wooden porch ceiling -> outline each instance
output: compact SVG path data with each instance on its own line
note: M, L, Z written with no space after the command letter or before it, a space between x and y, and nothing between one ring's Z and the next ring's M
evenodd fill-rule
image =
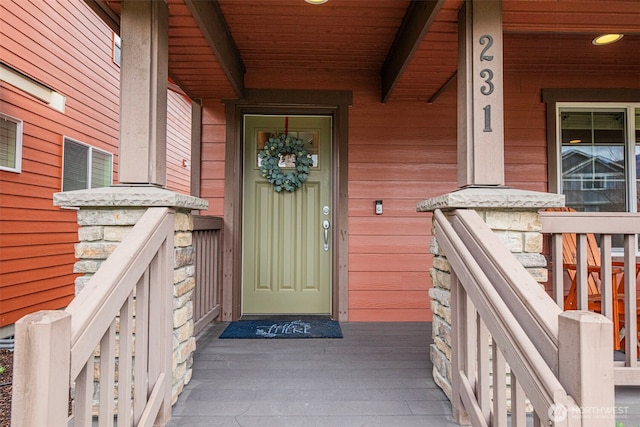
M457 71L457 11L464 0L331 0L321 5L311 5L301 0L166 0L169 6L169 71L172 78L193 98L242 98L247 76L272 75L297 73L308 88L318 88L318 81L326 81L328 76L379 75L381 100L411 100L428 101ZM625 42L637 59L640 46L640 1L616 0L503 0L503 20L505 33L539 35L556 40L584 37L587 43L597 34L608 32L621 32L625 34ZM120 0L84 0L118 32ZM627 56L627 63L638 62Z

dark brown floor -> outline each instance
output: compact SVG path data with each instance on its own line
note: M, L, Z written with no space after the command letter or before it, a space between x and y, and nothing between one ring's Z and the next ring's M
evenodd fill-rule
M338 426L456 426L451 417L451 407L444 393L434 384L431 374L432 366L429 360L429 346L431 342L431 323L342 323L344 339L256 339L250 340L216 339L227 325L216 325L199 338L193 370L193 378L173 408L171 426Z

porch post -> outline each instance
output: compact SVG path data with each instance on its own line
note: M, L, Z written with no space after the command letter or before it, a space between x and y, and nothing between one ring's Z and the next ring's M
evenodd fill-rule
M160 186L166 186L166 140L167 106L168 52L168 7L164 1L140 0L123 0L122 5L121 22L122 54L120 103L119 182L127 184L142 184Z
M458 187L480 185L504 185L503 66L502 15L501 1L476 1L465 1L459 13L458 91Z

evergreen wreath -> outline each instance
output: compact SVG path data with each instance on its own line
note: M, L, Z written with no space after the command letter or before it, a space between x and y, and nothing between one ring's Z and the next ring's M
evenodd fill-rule
M288 192L292 192L302 187L308 176L313 160L310 154L304 147L304 143L302 140L289 135L281 134L277 137L270 137L263 149L257 154L261 161L259 170L261 175L269 181L273 185L276 192L281 192L283 189ZM288 155L295 155L295 168L290 171L282 171L279 165L281 158Z

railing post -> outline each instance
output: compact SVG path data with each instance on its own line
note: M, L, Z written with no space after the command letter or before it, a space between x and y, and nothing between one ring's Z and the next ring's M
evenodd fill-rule
M614 373L612 357L613 347L611 337L613 333L613 326L611 321L599 314L591 312L570 310L559 315L558 347L559 369L559 380L569 395L573 397L580 409L581 414L567 414L573 419L582 417L582 427L592 427L613 426L615 421L615 402Z
M12 420L11 425L15 427L42 426L63 427L68 423L71 328L71 315L63 311L41 311L27 315L15 323L15 334L14 373L12 397Z

